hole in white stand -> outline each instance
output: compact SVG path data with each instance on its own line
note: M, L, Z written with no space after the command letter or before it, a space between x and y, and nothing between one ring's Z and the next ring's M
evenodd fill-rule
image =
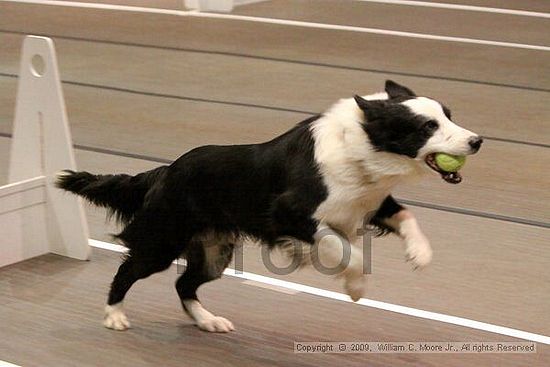
M46 70L44 59L39 55L37 54L32 57L31 62L31 71L35 76L40 77L45 74L45 68Z

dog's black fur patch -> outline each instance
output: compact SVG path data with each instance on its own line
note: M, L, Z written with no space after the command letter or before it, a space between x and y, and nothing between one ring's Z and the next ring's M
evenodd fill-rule
M369 223L375 230L375 235L380 236L395 232L395 229L389 226L385 223L385 219L392 217L395 214L404 209L405 208L401 205L390 195L385 199L380 207L376 213L371 219Z
M95 175L85 172L67 171L57 182L58 187L82 196L97 205L108 208L126 227L116 236L131 250L114 279L108 303L113 304L120 302L133 282L167 268L174 259L182 255L187 258L189 272L181 279L196 279L191 283L196 286L221 274L207 274L204 270L207 266L203 249L190 249L189 246L207 246L194 239L200 235L212 232L236 237L243 236L253 237L270 246L275 246L279 237L292 237L311 244L318 224L312 217L314 211L328 194L314 159L314 143L310 130L311 124L320 116L314 116L302 122L286 133L266 143L234 146L204 146L191 150L169 165L136 175ZM183 287L180 280L177 292L184 296L194 296L195 289Z
M356 96L356 100L359 106L365 114L365 122L362 126L374 147L378 150L404 155L414 158L417 154L418 150L425 145L437 128L437 123L428 120L423 116L414 115L407 107L392 100L361 101L362 97Z

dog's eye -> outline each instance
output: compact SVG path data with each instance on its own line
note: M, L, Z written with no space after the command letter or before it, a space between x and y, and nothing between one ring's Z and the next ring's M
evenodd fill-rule
M423 125L423 129L426 131L433 131L437 129L439 125L438 124L436 121L432 120L430 120Z

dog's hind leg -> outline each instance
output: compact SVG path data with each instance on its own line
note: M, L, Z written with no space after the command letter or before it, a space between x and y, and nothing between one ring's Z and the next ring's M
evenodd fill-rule
M173 232L170 227L170 217L159 210L138 213L117 237L121 241L128 247L129 251L124 261L120 266L112 282L105 311L104 327L118 330L125 330L130 326L123 310L122 303L125 296L128 291L136 281L146 278L153 274L167 269L180 254L183 248L180 244L186 241L178 241L168 235Z
M173 256L168 253L158 253L153 256L149 256L135 251L130 251L129 255L120 266L112 282L105 311L105 315L103 325L108 328L116 330L125 330L129 328L130 324L123 310L123 300L126 294L131 287L137 280L145 278L157 272L163 271L168 268L176 256Z
M185 271L176 283L176 288L183 307L187 314L195 321L197 326L202 330L213 332L228 332L234 330L233 324L225 318L214 315L205 309L199 301L196 292L200 285L212 280L219 278L232 259L234 245L230 243L215 240L215 241L196 242L190 243L186 252L187 267Z
M363 253L359 248L351 244L345 236L326 225L320 225L318 232L314 235L315 241L315 245L313 251L312 261L317 270L325 274L341 276L344 278L344 287L347 293L354 302L363 297L366 291L366 285L367 279L364 271L363 258Z

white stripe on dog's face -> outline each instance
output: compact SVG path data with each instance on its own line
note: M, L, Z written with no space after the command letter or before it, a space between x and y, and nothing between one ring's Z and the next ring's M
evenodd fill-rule
M432 136L427 140L425 144L418 152L417 158L421 159L432 153L444 153L456 155L466 155L475 153L477 150L472 149L470 141L478 137L478 135L453 123L445 114L442 105L436 101L425 97L412 98L401 103L406 106L416 115L424 116L427 120L436 122L438 126L434 131Z

